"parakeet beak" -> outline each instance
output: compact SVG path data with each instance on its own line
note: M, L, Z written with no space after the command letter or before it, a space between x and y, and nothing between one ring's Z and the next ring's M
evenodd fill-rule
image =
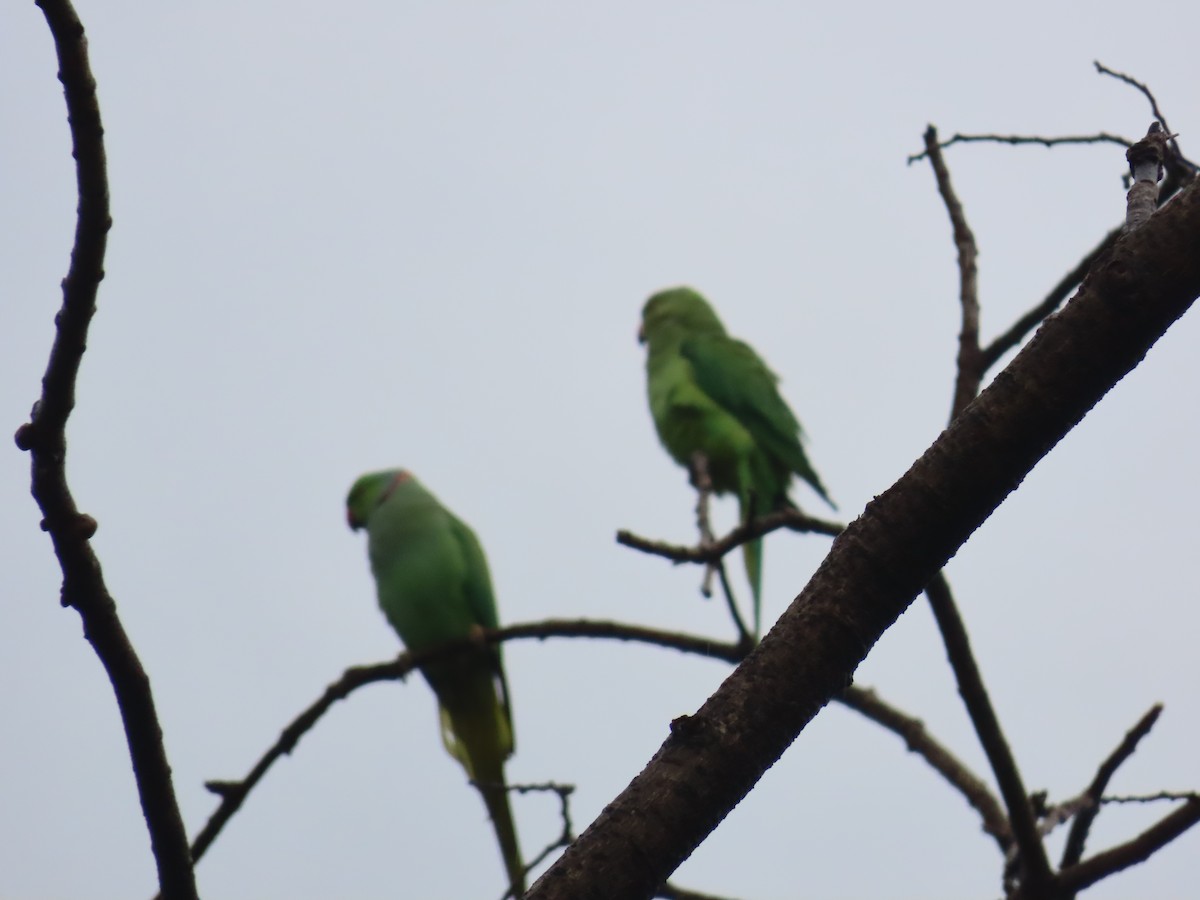
M640 323L638 328L637 337L639 344L645 344L645 334L644 323Z
M346 512L347 524L352 531L357 531L362 527L362 523L356 519L351 509L347 508Z

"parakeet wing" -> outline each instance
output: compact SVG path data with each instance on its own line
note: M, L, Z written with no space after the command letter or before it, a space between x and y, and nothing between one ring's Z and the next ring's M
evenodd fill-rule
M716 402L741 422L764 452L806 480L828 502L826 493L805 455L801 444L803 430L777 389L778 379L750 346L743 342L721 335L695 335L682 342L681 353L691 363L698 386Z

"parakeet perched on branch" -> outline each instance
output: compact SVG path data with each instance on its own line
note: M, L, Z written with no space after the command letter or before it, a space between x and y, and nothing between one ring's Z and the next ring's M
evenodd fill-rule
M656 293L644 305L639 339L648 346L646 368L649 406L660 441L675 461L689 470L695 482L697 454L701 456L714 493L737 495L742 522L793 503L787 494L792 475L798 475L832 508L832 500L803 452L801 426L777 390L778 379L748 344L730 337L708 302L692 288L680 287ZM755 633L760 629L762 538L743 545L745 564L754 599Z
M382 611L410 652L471 637L485 628L498 628L497 611L485 556L473 531L445 507L406 470L389 470L362 475L351 488L347 500L347 517L351 529L367 529L369 558ZM519 898L525 891L525 876L504 779L504 761L513 753L514 743L508 690L499 646L480 643L476 648L424 665L421 671L437 696L442 736L446 748L462 765L482 795L497 836L513 894Z

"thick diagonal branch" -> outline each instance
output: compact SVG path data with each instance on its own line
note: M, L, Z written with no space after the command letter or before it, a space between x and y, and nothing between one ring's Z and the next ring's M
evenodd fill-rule
M1032 340L895 485L878 496L838 538L816 574L760 644L694 715L677 720L670 736L644 769L532 888L529 898L647 898L745 795L831 697L840 692L876 640L1028 472L1144 354L1200 293L1200 191L1193 185L1140 229L1125 236L1086 278L1077 296L1059 315L1047 321Z

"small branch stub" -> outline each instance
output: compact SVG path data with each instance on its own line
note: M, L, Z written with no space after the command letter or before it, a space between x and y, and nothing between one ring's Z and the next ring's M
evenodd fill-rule
M1125 230L1130 231L1143 225L1154 212L1158 204L1158 183L1165 174L1164 163L1167 142L1179 135L1167 133L1159 122L1155 121L1151 124L1145 137L1129 148L1126 153L1134 183L1127 195L1127 210Z

